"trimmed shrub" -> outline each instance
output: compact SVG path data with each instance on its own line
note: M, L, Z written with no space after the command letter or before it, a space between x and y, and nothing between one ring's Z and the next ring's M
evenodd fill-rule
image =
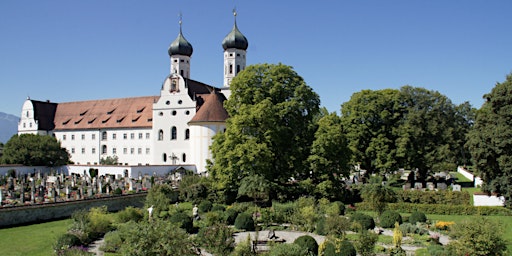
M324 216L320 216L317 221L316 223L315 232L316 234L325 236L326 234L327 236L326 225L326 217Z
M212 211L204 214L204 221L207 227L208 226L214 225L216 224L225 223L225 218L223 212L217 211Z
M324 247L324 248L320 255L325 256L338 256L340 255L336 253L336 249L335 245L331 242L327 241L325 241L323 245Z
M338 201L333 202L332 204L337 206L339 211L340 216L341 215L344 215L345 213L345 206L342 202Z
M375 228L375 223L372 217L368 215L361 213L357 212L353 214L352 214L350 218L350 219L353 223L355 222L360 224L362 229L365 230L371 229Z
M255 231L255 224L253 219L251 215L247 213L239 213L235 220L235 222L234 224L236 229L250 231Z
M135 221L133 222L137 222L142 219L144 215L141 209L132 207L133 206L128 206L123 210L116 213L117 221L119 223L125 223L131 220Z
M188 216L186 213L182 212L176 212L171 215L170 216L169 220L170 222L179 224L178 226L183 229L188 233L192 233L194 232L193 221L192 217Z
M122 193L122 189L118 187L119 188L116 188L113 192L114 195L121 195Z
M225 211L225 220L228 225L234 225L236 219L239 213L239 212L232 208L230 208Z
M340 253L336 255L349 256L356 256L357 254L356 250L352 243L351 242L347 240L343 240L342 242L341 240L339 251Z
M308 252L313 253L313 255L316 255L318 251L318 244L314 238L308 235L303 235L294 240L294 244L296 244L308 250Z
M486 206L478 207L467 205L459 205L437 204L425 204L403 203L388 203L388 208L394 209L395 211L402 212L407 212L411 213L416 211L420 211L426 214L454 215L482 215L505 216L512 216L512 210L504 207L490 207ZM365 211L372 210L371 206L367 203L362 202L356 204L357 209Z
M293 243L289 244L290 243L280 243L282 244L277 244L272 247L270 251L265 255L270 256L292 256L290 255L297 256L310 256L311 254L304 248L297 244Z
M203 213L211 211L213 205L212 202L208 201L202 201L198 206L199 211Z
M222 212L226 210L224 209L226 209L224 205L218 204L214 204L212 208L211 207L211 211L220 211Z
M404 236L408 234L414 234L425 235L429 233L429 232L427 229L421 228L415 225L415 224L408 223L404 223L400 225L400 229L402 232L402 233Z
M427 217L426 216L423 212L415 211L410 215L409 220L410 223L415 224L419 222L420 223L425 223L427 221Z
M121 237L121 232L116 230L115 231L111 231L105 234L104 238L104 242L101 246L100 249L105 252L108 252L117 253L121 247L123 243L123 241Z
M380 217L380 226L384 228L390 228L394 227L396 221L397 222L400 224L402 223L402 218L400 214L398 212L394 211L386 210L388 211L384 211Z

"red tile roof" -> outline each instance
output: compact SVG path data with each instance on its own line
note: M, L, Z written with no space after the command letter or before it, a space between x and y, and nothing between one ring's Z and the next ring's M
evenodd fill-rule
M207 94L201 94L196 96L198 104L202 98L203 102L202 105L199 105L199 109L197 110L196 114L189 123L206 122L224 122L229 116L227 112L223 106L223 103L226 99L224 95L215 91L211 92L213 93Z

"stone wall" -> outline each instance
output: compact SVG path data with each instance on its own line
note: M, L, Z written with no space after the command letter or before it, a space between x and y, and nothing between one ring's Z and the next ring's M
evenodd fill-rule
M83 209L89 209L95 207L107 206L108 211L119 211L129 206L142 207L147 193L140 193L138 194L106 197L100 198L80 200L63 202L42 204L26 206L0 208L0 228L27 224L44 222L52 220L67 218L71 216L73 212Z

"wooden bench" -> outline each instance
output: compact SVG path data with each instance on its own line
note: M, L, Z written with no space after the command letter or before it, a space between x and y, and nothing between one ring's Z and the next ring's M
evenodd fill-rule
M269 240L253 240L252 243L252 248L254 252L257 252L266 251L260 248L260 249L257 247L263 247L263 246L267 247L270 245L268 244L279 243L284 243L287 241L284 239L273 239Z

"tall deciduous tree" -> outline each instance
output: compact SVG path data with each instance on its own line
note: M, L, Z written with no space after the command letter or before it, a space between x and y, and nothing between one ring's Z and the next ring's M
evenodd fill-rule
M67 164L69 161L69 154L54 137L30 134L24 134L20 135L14 135L5 145L2 158L2 162L5 164L22 164L28 166L59 166Z
M497 83L490 93L485 95L486 101L478 111L474 127L470 132L468 136L468 143L472 156L473 163L475 164L478 172L485 184L484 190L504 194L507 206L512 208L512 74L509 74L503 83Z
M211 149L213 161L209 166L210 175L216 180L217 189L227 189L234 192L243 178L252 175L259 174L271 183L281 184L287 182L291 176L300 178L307 175L308 169L306 162L314 136L315 127L313 119L319 110L319 97L291 67L281 64L262 64L248 67L234 78L230 86L232 93L224 105L230 117L226 124L226 131L215 136Z

